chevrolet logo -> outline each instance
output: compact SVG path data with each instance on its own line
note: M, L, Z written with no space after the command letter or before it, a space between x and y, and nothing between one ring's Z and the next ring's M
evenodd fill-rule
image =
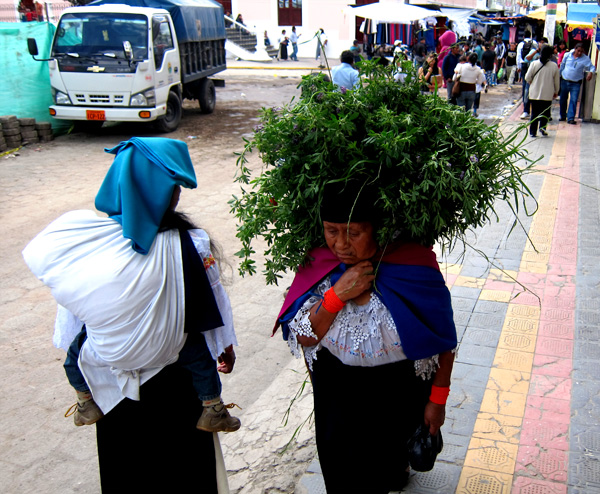
M87 71L91 71L95 73L101 72L105 70L105 69L106 68L97 66L87 67Z

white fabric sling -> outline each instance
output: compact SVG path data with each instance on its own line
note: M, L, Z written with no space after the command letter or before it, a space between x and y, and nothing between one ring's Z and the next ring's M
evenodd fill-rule
M123 237L121 225L112 219L98 217L93 211L73 211L61 216L40 233L23 251L24 258L33 273L50 288L56 301L78 319L86 323L88 339L81 349L79 365L99 407L106 413L125 397L138 400L140 386L167 365L176 361L184 342L184 286L179 235L175 229L157 235L148 255L142 255L131 249L131 241ZM61 328L80 331L81 327L70 315L63 313L63 320L70 322ZM70 342L75 334L55 335L55 342Z

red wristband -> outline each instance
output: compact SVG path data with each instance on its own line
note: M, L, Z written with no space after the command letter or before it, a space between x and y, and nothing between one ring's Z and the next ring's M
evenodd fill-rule
M325 292L322 304L322 307L326 310L331 313L337 313L345 306L345 302L341 301L332 287Z
M431 388L431 393L429 399L432 402L441 405L445 405L447 401L448 395L449 397L450 388L449 386L445 387L440 387L433 384Z

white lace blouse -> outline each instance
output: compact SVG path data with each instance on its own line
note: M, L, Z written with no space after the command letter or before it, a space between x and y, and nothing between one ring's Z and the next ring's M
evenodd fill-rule
M361 306L349 300L335 318L328 331L319 343L313 346L303 348L304 356L311 370L313 361L317 359L319 350L325 348L346 365L370 367L401 361L406 359L396 327L389 311L373 291L369 302ZM298 341L297 336L311 337L317 339L309 319L311 308L322 300L322 296L332 286L329 275L321 281L312 295L303 305L289 324L288 344L293 354L298 358L302 356L302 346ZM428 379L437 368L438 355L431 358L415 361L416 374Z

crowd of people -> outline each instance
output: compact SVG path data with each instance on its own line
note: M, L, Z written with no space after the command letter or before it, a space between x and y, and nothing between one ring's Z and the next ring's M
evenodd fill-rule
M477 118L481 94L502 83L506 83L510 91L517 82L521 84L523 110L520 119L531 120L530 137L537 137L538 128L543 137L547 135L547 124L551 119L551 101L560 97L560 120L575 126L575 116L579 95L584 77L589 80L596 67L585 53L583 45L578 42L571 51L564 40L560 40L553 47L544 36L535 41L530 32L525 31L523 41L506 43L499 34L486 41L480 36L466 40L459 40L455 32L447 31L438 41L437 50L429 50L424 37L420 39L410 49L397 40L393 46L362 46L355 40L348 52L344 52L342 64L339 74L351 74L354 68L353 81L359 76L353 64L363 58L370 59L379 57L383 64L392 63L399 64L403 60L412 60L422 83L422 91L432 93L446 87L448 101L471 111ZM404 80L400 72L396 80ZM351 62L348 53L355 59Z

